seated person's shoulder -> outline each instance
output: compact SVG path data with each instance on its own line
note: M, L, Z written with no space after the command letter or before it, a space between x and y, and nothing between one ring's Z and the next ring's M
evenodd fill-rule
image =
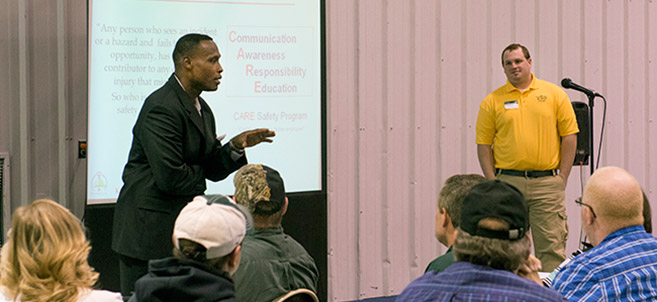
M453 254L450 250L448 252L430 262L428 266L425 271L425 273L431 271L437 272L441 272L454 263L455 261Z

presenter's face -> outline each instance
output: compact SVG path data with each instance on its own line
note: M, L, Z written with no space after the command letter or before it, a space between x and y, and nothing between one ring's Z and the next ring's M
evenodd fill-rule
M518 48L511 51L507 51L504 53L503 64L504 72L507 77L510 83L516 86L529 80L531 80L531 59L526 59L523 52L521 48Z
M219 61L221 56L215 43L210 40L202 40L191 58L191 74L192 84L200 91L214 91L218 89L222 75L223 69Z

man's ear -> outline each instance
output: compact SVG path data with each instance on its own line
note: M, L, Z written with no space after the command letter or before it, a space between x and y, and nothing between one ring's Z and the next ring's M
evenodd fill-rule
M445 208L442 208L442 214L440 215L444 215L443 224L442 222L442 227L445 228L449 225L452 225L452 221L450 216L448 212L447 212Z
M592 225L595 220L595 218L589 207L582 207L581 209L583 212L583 219L582 223L588 225Z
M191 69L192 65L192 62L191 57L187 56L185 56L180 60L182 61L182 65L187 69Z
M241 250L241 244L237 246L229 256L228 265L229 263L230 267L235 269L239 266L241 258L240 256Z
M288 198L286 195L285 200L285 202L282 209L282 214L284 215L286 213L288 206Z

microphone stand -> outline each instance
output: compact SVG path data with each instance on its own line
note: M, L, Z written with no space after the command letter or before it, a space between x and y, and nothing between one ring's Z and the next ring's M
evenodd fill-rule
M594 101L596 94L594 93L587 94L589 109L589 147L590 151L589 157L590 173L589 177L593 174L595 169L594 144L594 138L593 123L594 115L593 113ZM573 257L591 248L592 246L588 241L585 235L583 241L582 238L583 229L584 228L580 227L579 249L573 253Z
M593 112L594 102L596 95L595 93L587 94L589 106L589 143L590 153L589 157L590 165L590 177L594 173L595 167L594 168L595 163L594 150L595 146L594 145L594 137L593 124L594 116Z
M602 97L604 101L604 97L596 93L587 93L587 96L589 104L589 136L590 156L589 160L590 168L590 176L594 173L596 161L594 155L594 133L593 126L594 114L593 110L594 104L594 99L598 96ZM589 243L587 242L586 235L582 241L582 228L580 228L580 246L579 250L574 253L573 256L577 253L586 251L594 247ZM605 112L606 110L606 100L605 102ZM604 117L602 122L604 123ZM602 126L604 130L604 124ZM601 135L601 141L602 139L602 133Z
M590 153L589 151L590 176L594 173L596 162L594 154L594 132L593 127L594 115L593 111L594 105L594 99L597 97L601 97L604 102L603 119L600 138L600 150L602 146L603 135L606 118L606 99L601 95L593 91L573 83L569 78L564 78L561 83L562 87L576 90L586 94L588 99L589 115L588 119L589 123L589 145ZM582 241L582 228L580 228L580 250L583 251L592 247L592 246L585 241Z

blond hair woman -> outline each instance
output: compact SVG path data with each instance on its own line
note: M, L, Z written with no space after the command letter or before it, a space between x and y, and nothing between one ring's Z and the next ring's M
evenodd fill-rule
M11 228L8 233L8 240L2 248L0 264L0 301L59 301L63 302L84 301L122 301L121 294L92 289L99 275L88 265L87 260L90 249L80 221L65 208L52 200L40 199L17 209L12 216Z

